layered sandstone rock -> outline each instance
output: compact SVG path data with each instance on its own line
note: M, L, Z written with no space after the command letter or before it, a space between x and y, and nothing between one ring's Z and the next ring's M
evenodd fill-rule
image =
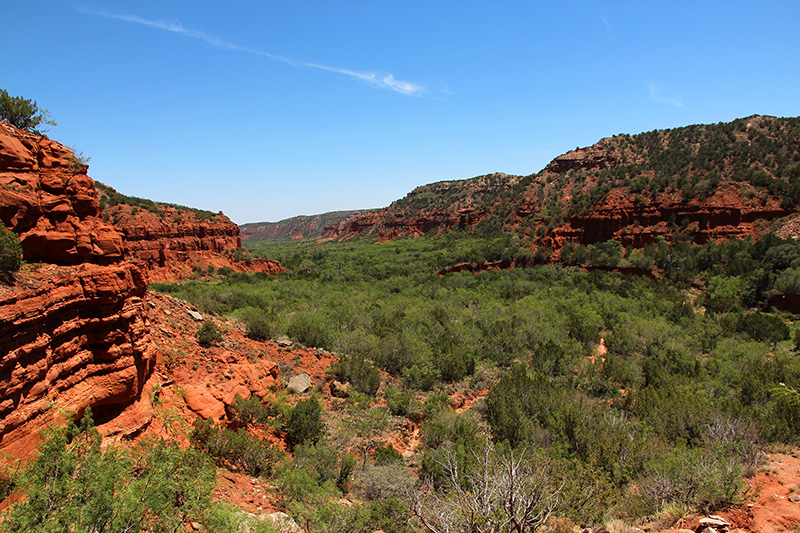
M756 237L769 231L771 221L786 216L789 212L781 207L779 198L747 198L738 184L724 183L708 198L687 200L676 194L664 194L642 202L623 188L612 190L603 201L593 206L588 212L572 217L563 225L554 229L542 242L546 245L558 250L566 242L589 244L615 239L627 246L640 247L656 242L660 236L666 238L680 232L690 236L695 243L702 243L716 239L744 238L750 236Z
M239 248L241 244L238 226L221 214L209 220L202 220L189 210L182 210L172 207L163 207L157 214L147 211L140 211L124 219L116 225L125 237L126 253L130 258L140 260L148 266L162 266L169 261L181 261L192 252L202 251L220 253ZM110 212L113 217L122 210L111 208Z
M351 217L366 213L365 209L355 211L340 211L308 216L298 216L276 222L265 222L244 224L240 226L242 241L257 241L283 239L304 239L321 237L328 228L334 228Z
M122 237L115 229L101 220L99 204L93 181L86 174L87 167L76 160L71 150L52 140L16 129L0 120L0 219L7 228L19 234L23 245L24 259L35 262L47 262L61 264L78 264L86 262L106 264L120 260L123 253Z
M81 413L90 405L99 419L111 417L138 397L154 363L154 352L149 342L143 298L146 288L144 276L133 264L122 263L117 265L101 266L88 264L76 267L59 267L44 265L20 274L18 286L0 291L0 439L0 450L15 457L24 456L35 447L39 431L58 418L70 413Z
M363 235L380 240L455 229L475 230L481 223L487 231L512 230L527 241L530 249L549 248L556 252L567 242L590 244L616 239L628 246L641 247L661 239L703 241L758 236L781 227L781 236L800 235L789 216L797 212L800 204L800 157L797 140L800 130L800 119L752 116L725 124L701 125L605 138L591 146L570 151L552 160L540 173L524 177L493 174L461 181L446 181L420 187L387 208L351 218L326 232L331 239Z
M24 132L0 120L0 219L5 227L19 234L25 260L32 262L16 273L14 286L0 286L0 451L19 458L34 449L40 431L57 419L81 413L91 406L99 419L112 417L139 396L154 364L154 356L148 336L143 298L147 281L139 268L123 259L123 235L102 220L95 182L86 175L87 166L79 163L70 149L45 137Z
M78 162L71 150L52 140L19 130L0 120L0 219L5 227L19 234L26 264L16 275L14 286L0 285L0 453L12 458L23 457L35 449L39 432L50 424L81 413L91 406L103 433L130 437L149 424L153 418L152 391L159 385L152 372L158 355L148 327L148 307L144 302L148 281L170 280L190 275L195 267L229 267L244 271L282 272L278 263L257 259L233 258L240 245L239 228L224 216L150 202L153 212L122 204L111 213L103 211L94 181L86 175L88 167ZM215 413L237 394L263 393L277 378L277 366L265 361L252 367L231 366L238 381L230 378L214 390Z
M380 240L388 240L400 237L417 237L428 233L471 228L481 222L489 212L489 208L496 200L498 196L511 190L522 178L517 176L500 173L494 173L463 180L442 181L418 187L402 199L394 202L388 208L354 215L339 223L325 228L323 236L328 239L340 239L362 234L376 237Z
M210 267L218 268L227 267L240 272L256 272L279 273L285 270L279 263L263 259L247 258L240 252L241 246L239 227L223 214L158 203L122 196L108 186L100 185L101 197L106 206L103 210L103 217L111 222L123 234L125 258L134 262L146 273L149 282L175 281L191 276L196 269L206 270ZM142 202L147 208L132 205L136 201Z

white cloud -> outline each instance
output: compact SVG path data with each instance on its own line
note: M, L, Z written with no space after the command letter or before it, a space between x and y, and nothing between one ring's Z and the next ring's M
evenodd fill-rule
M648 85L649 95L652 100L659 103L664 104L675 106L681 108L686 109L686 107L679 99L672 97L663 95L660 90L656 83L652 82L648 82L647 87Z
M302 68L310 68L345 75L378 88L387 89L410 96L419 96L426 93L425 87L415 83L396 79L392 74L370 71L358 71L309 62L298 61L261 50L235 44L197 30L187 29L177 22L154 21L133 15L115 14L78 8L78 10L89 14L142 25L199 40L216 47L263 57L295 67Z

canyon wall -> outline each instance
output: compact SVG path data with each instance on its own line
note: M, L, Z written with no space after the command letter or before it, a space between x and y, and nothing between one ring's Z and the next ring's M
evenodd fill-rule
M145 296L148 282L177 280L192 275L197 268L226 266L244 272L282 272L279 263L249 257L241 251L238 227L223 215L125 197L104 186L98 188L72 150L48 138L23 131L0 120L0 222L19 236L25 263L9 283L0 284L0 453L16 459L34 451L41 429L92 407L97 423L109 422L140 399L155 366L156 348L151 341ZM136 433L136 424L148 424L148 419L134 420L125 417L123 434ZM109 205L108 196L145 205L148 210L121 201Z
M5 227L19 234L25 261L30 262L14 275L14 284L0 286L0 452L19 458L35 449L40 431L55 421L92 407L100 418L112 416L137 398L152 370L154 358L147 331L147 311L143 301L147 282L141 269L123 259L125 248L122 234L102 219L95 183L86 175L87 167L78 161L70 149L49 139L18 130L0 120L0 219Z
M146 290L144 275L130 262L104 266L88 264L68 267L37 265L35 269L19 273L17 287L0 290L0 447L0 451L15 457L23 457L36 447L38 432L56 420L73 413L81 413L90 405L99 421L112 417L137 398L155 363L154 351L149 341L146 309L143 298Z
M278 222L261 222L244 224L240 226L242 241L258 241L288 239L307 239L321 237L327 228L335 227L351 217L366 213L366 210L356 210L354 211L344 211L330 212L317 215L306 216L302 215L282 220Z
M532 251L543 246L557 252L567 242L590 244L616 239L628 246L641 247L663 238L685 240L701 243L711 240L762 235L790 224L800 202L800 119L753 116L726 123L694 126L604 138L592 146L572 150L552 160L541 172L523 177L497 173L465 180L440 182L419 187L387 208L352 217L327 229L325 236L334 240L359 236L379 240L459 229L484 235L500 235L503 229L521 236Z
M113 224L123 236L125 257L139 266L146 274L149 282L173 281L189 277L197 270L227 267L240 272L266 272L272 274L285 271L278 262L251 257L241 250L241 240L239 227L223 214L124 196L107 186L99 185L100 197L104 218Z
M428 233L473 228L489 214L489 209L499 198L508 193L521 181L521 176L494 173L463 180L442 181L418 187L386 208L353 215L343 221L324 228L323 237L327 239L341 239L359 236L388 240L400 237L417 237Z

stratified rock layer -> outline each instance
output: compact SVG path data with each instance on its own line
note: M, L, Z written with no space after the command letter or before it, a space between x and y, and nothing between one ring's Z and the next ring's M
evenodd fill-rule
M405 236L416 237L433 231L440 232L452 230L473 228L488 215L488 207L493 204L495 197L505 191L509 191L522 180L520 176L508 175L501 173L495 173L464 180L438 182L418 187L385 209L354 214L343 221L325 228L323 237L329 239L341 239L363 234L383 241Z
M100 185L102 203L106 204L102 214L124 235L125 257L134 262L146 273L149 282L173 281L189 277L197 270L227 267L240 272L256 272L279 273L285 270L279 263L263 259L252 258L241 252L241 240L238 226L222 213L216 213L138 199L121 195L108 186ZM146 209L132 204L139 201Z
M23 282L0 293L0 450L15 457L23 456L32 450L37 442L38 432L63 414L81 413L90 405L98 418L111 417L138 396L154 364L154 354L149 342L143 298L146 288L144 276L135 265L124 263L110 266L86 265L62 268L44 265L35 271L22 273Z
M0 120L0 219L5 227L19 235L27 265L16 274L13 286L0 285L0 452L12 458L23 457L35 449L40 431L54 422L83 412L90 406L105 433L130 437L151 422L152 408L147 392L155 386L152 378L157 352L150 336L145 296L148 281L174 280L190 275L195 267L228 267L243 271L281 272L280 264L260 259L246 260L240 251L239 228L223 215L145 201L152 211L125 204L112 205L113 213L103 211L94 181L86 174L88 167L78 162L70 149L45 137L22 131ZM258 370L242 369L240 373L249 385L232 392L223 387L214 399L216 408L232 401L234 394L264 393L265 383L274 383L276 367L265 361Z
M458 181L446 181L419 187L387 208L352 217L326 229L325 237L338 239L363 236L380 240L458 229L496 233L505 228L525 237L530 248L547 247L556 253L565 243L591 244L615 239L627 246L641 247L662 238L704 242L715 239L755 237L771 231L782 234L781 226L791 222L800 202L800 119L753 116L727 123L694 126L606 138L589 147L576 149L556 158L542 171L525 177L494 174ZM796 235L798 231L782 233Z
M62 264L78 264L86 262L107 264L120 260L123 254L122 236L111 226L103 222L99 215L99 202L93 180L86 175L87 166L78 163L71 150L52 140L16 129L0 120L0 220L6 227L20 235L24 260Z

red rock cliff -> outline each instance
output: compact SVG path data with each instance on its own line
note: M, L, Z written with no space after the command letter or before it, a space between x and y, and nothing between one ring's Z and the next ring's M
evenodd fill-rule
M122 236L99 217L99 202L93 180L86 175L87 167L78 163L69 149L52 140L16 129L0 120L0 218L5 226L19 234L23 245L24 259L34 262L48 262L60 264L77 264L88 262L107 264L121 259L123 252Z
M137 266L123 260L123 237L114 227L102 221L95 184L86 174L87 167L78 163L69 149L52 140L15 129L0 120L0 218L5 226L19 234L27 264L17 274L14 286L0 286L0 451L19 458L34 449L39 431L65 413L79 413L91 406L102 420L136 399L152 369L154 359L148 338L146 309L142 299L146 290L146 278Z
M155 360L148 336L146 310L143 301L146 285L141 271L129 262L103 266L89 264L73 267L56 267L52 265L38 265L19 274L17 286L0 290L0 447L0 451L17 458L25 455L35 448L38 433L63 412L80 413L91 405L98 420L108 418L136 399L150 374Z
M124 196L107 186L99 185L104 218L113 224L123 234L125 255L144 270L150 282L171 281L189 277L193 272L193 267L202 269L228 267L238 271L278 273L284 270L279 263L262 259L242 260L240 231L238 226L222 213L215 213ZM133 205L140 202L141 206Z
M78 162L71 150L52 140L19 130L0 120L0 219L5 227L19 235L27 264L15 275L14 285L0 285L0 454L21 458L35 449L40 431L55 421L92 407L97 423L109 422L123 434L133 434L150 420L146 417L130 417L126 408L144 403L145 385L153 373L157 349L150 339L145 295L148 281L172 280L192 274L192 267L227 266L242 271L281 272L283 267L272 261L249 258L240 250L239 228L223 215L125 197L106 187L102 187L104 210L94 181L86 174L88 167ZM137 201L147 209L124 203L125 199ZM124 201L108 205L109 194Z
M487 216L489 206L494 202L496 197L510 190L520 181L521 177L499 173L495 173L462 180L442 181L418 187L402 199L394 202L387 208L353 215L342 222L325 228L323 237L329 239L339 239L351 237L360 234L384 240L405 236L417 237L433 231L439 232L474 227Z

